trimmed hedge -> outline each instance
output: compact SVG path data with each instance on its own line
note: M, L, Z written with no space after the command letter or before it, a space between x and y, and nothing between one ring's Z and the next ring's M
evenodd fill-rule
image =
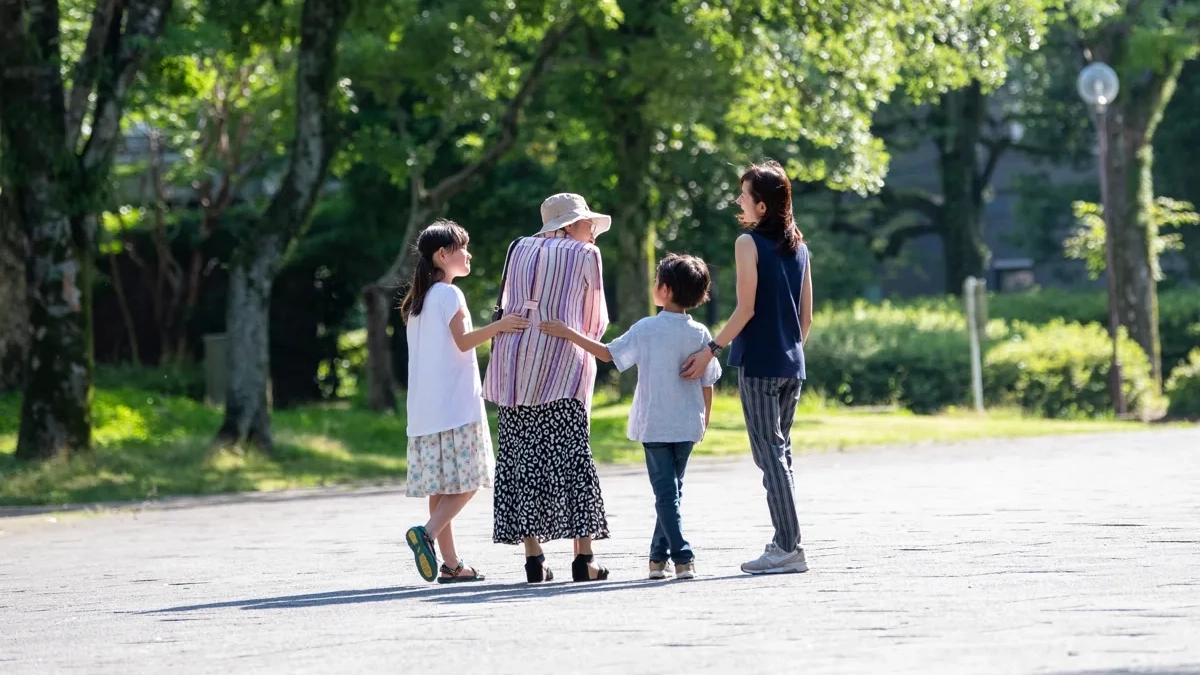
M965 317L961 314L934 308L897 306L887 302L876 306L860 300L847 310L822 310L814 318L814 328L805 348L808 378L805 387L848 405L901 405L921 414L964 402L970 391L970 359ZM998 323L988 328L1002 334L1005 328Z
M1113 409L1109 379L1111 367L1111 341L1106 331L1097 324L1066 323L1060 319L1044 325L1015 324L1010 338L988 350L984 362L985 392L991 403L1014 404L1029 412L1052 418L1106 415ZM1154 412L1158 401L1148 359L1138 345L1122 333L1118 348L1122 364L1123 388L1128 412L1145 417Z
M805 351L809 366L806 389L848 405L899 405L921 414L970 403L970 355L964 315L932 304L903 306L860 302L847 309L820 311L814 319L814 329ZM1112 347L1102 326L1054 321L1042 326L991 320L983 345L985 398L993 404L1018 405L1031 413L1052 417L1071 417L1108 414L1112 407L1107 381ZM1134 342L1125 337L1120 345L1128 410L1141 415L1151 415L1162 400L1155 395L1148 360Z
M1107 297L1104 291L1086 291L1055 289L1041 289L1025 293L993 293L989 295L988 308L989 317L1010 323L1017 322L1040 325L1059 320L1069 323L1095 323L1106 329L1108 324ZM1159 294L1159 315L1160 343L1164 373L1186 361L1189 351L1200 346L1200 290L1174 289ZM900 307L963 313L962 299L952 297L908 299L895 304Z
M989 311L993 318L1037 324L1045 324L1057 318L1068 322L1095 323L1105 328L1108 324L1107 294L1103 291L1040 290L1023 294L993 294L989 299ZM1200 347L1200 291L1193 289L1174 289L1159 294L1159 328L1161 353L1164 373L1169 373L1172 369L1186 361L1191 350Z
M1192 418L1200 418L1200 348L1191 351L1188 360L1183 364L1174 369L1167 380L1165 387L1165 392L1169 400L1168 415L1173 417Z

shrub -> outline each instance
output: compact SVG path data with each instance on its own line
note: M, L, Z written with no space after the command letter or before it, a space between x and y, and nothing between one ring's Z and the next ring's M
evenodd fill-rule
M1041 289L1026 293L993 293L989 295L988 309L989 317L1010 323L1044 324L1060 319L1068 323L1095 323L1106 329L1108 324L1106 291L1051 289ZM1176 289L1159 293L1159 321L1161 353L1164 373L1185 361L1190 350L1200 347L1200 293L1186 289ZM952 297L922 298L904 301L897 306L937 311L963 313L962 300Z
M984 381L986 393L991 403L1015 404L1027 411L1053 418L1103 415L1112 410L1109 376L1111 361L1111 343L1106 331L1097 324L1066 323L1060 319L1041 326L1019 323L1013 325L1013 336L986 352ZM1129 412L1145 416L1153 412L1156 402L1148 357L1123 332L1119 345L1124 383L1123 387Z
M814 317L814 330L806 345L807 376L806 387L844 404L863 405L901 405L919 413L927 413L968 400L970 389L970 356L965 317L946 308L913 306L901 307L886 303L873 306L861 301L846 310L824 309ZM1005 334L1004 325L994 321L989 327L989 335L998 338Z
M323 361L319 364L316 376L325 399L346 398L356 398L363 387L359 385L365 381L367 356L366 328L359 328L345 331L337 335L337 353L334 358Z
M993 294L989 300L989 311L993 318L1037 324L1047 323L1057 318L1068 322L1095 323L1103 327L1108 326L1107 297L1105 291L1040 290L1032 293L1016 294ZM1159 293L1159 326L1161 354L1164 373L1186 360L1190 350L1200 346L1200 294L1194 290L1180 289Z
M1165 387L1165 392L1169 400L1168 414L1174 417L1200 418L1200 348L1191 351L1186 362L1173 370L1167 380Z

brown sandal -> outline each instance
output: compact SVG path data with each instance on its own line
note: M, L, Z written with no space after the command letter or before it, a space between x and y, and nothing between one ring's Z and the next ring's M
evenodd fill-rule
M464 574L465 565L465 561L460 559L456 568L452 569L445 564L440 565L441 574L450 576L439 576L437 580L438 584L446 584L481 581L485 580L485 576L481 575L477 570L471 568L471 575Z

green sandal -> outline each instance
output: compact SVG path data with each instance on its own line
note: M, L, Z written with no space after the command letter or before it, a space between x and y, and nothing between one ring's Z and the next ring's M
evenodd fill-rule
M416 526L409 529L406 533L406 542L414 554L416 565L419 573L426 582L433 582L437 577L436 569L437 560L432 539L424 526Z
M460 559L456 569L451 569L445 564L441 565L440 570L442 573L450 576L439 576L436 581L440 584L447 584L482 581L486 578L473 568L471 568L471 575L464 575L465 560Z

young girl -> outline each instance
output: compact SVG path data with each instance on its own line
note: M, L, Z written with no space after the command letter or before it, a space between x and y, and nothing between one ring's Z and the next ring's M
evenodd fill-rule
M406 324L409 349L407 487L408 497L429 497L430 518L425 525L408 529L405 539L414 554L418 571L425 580L446 583L483 580L483 576L457 556L451 523L480 487L492 487L494 460L479 371L474 349L501 332L521 332L530 322L516 313L474 331L464 296L452 281L470 273L469 237L464 229L454 222L439 220L425 229L417 239L418 258L411 284L400 308ZM438 575L434 539L445 558Z

